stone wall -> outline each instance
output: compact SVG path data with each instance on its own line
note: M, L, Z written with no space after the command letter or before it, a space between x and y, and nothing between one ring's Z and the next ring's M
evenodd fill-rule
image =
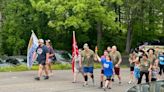
M158 81L149 83L146 83L134 86L127 91L128 92L164 92L164 80L162 80Z

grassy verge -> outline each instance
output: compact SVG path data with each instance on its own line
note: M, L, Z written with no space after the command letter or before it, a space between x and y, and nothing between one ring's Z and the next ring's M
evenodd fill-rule
M21 65L22 66L16 66L4 67L0 67L0 72L6 72L19 71L25 71L29 69L25 66Z
M21 66L17 66L5 67L0 67L0 72L10 72L23 71L37 70L38 70L38 66L36 65L32 67L33 68L29 70L26 66L22 65ZM52 64L52 69L55 70L66 70L71 69L72 66L69 64L54 64L53 66ZM96 68L101 68L101 64L99 63L96 63L94 64L94 68L98 69ZM127 68L127 66L122 66L123 68Z

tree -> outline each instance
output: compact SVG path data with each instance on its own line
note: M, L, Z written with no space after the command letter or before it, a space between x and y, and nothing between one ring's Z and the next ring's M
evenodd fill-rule
M129 52L131 48L131 47L135 47L140 43L147 41L152 41L158 39L158 34L159 34L161 30L158 25L160 25L161 24L159 18L159 13L161 13L157 11L161 10L157 8L162 6L159 6L159 0L128 0L124 0L124 5L122 6L126 9L125 10L124 16L126 17L125 20L125 25L127 25L127 35L126 46L126 50L125 48L126 53L130 53Z
M2 25L2 33L1 31L2 39L2 46L4 54L11 55L27 54L26 53L26 51L28 43L29 38L30 38L32 28L35 32L38 27L39 23L37 23L39 19L39 17L36 17L40 14L35 14L35 12L30 3L29 0L7 0L3 2L2 15L2 20L3 18Z
M56 32L61 33L59 32L68 33L72 33L72 31L78 31L87 32L90 30L97 33L97 44L99 48L101 48L100 50L102 50L101 45L102 35L102 30L106 30L109 31L112 29L117 30L115 29L119 29L118 23L116 22L115 21L116 17L116 13L108 6L109 3L113 3L109 0L67 0L62 1L60 0L49 0L51 1L43 0L38 0L40 1L34 0L30 0L32 4L33 7L38 11L44 12L48 16L49 20L48 25L53 28ZM92 39L92 35L90 36L88 35L89 38ZM96 43L93 44L96 45ZM84 40L83 42L85 42ZM87 40L86 41L87 43Z

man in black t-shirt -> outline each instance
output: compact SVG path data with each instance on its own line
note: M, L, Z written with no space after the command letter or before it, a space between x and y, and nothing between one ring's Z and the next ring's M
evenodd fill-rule
M34 52L34 57L38 56L37 57L36 61L38 61L39 67L38 73L38 77L35 78L35 80L40 80L40 78L42 75L43 70L45 70L45 73L46 75L44 79L49 79L48 72L48 65L49 61L48 60L49 56L49 52L48 49L44 44L44 40L43 39L39 39L38 44L39 42L39 46L37 48L35 54Z

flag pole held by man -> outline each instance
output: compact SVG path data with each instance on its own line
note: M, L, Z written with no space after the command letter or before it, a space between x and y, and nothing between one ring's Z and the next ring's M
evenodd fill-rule
M73 31L73 37L72 50L72 65L73 77L74 79L72 83L76 83L77 81L77 77L78 73L81 73L83 77L83 75L81 63L81 56L80 51L82 50L79 50L77 44L75 36L75 31Z
M72 50L72 70L74 74L75 61L75 60L77 57L79 53L78 50L78 48L75 36L75 31L73 31L73 37Z

